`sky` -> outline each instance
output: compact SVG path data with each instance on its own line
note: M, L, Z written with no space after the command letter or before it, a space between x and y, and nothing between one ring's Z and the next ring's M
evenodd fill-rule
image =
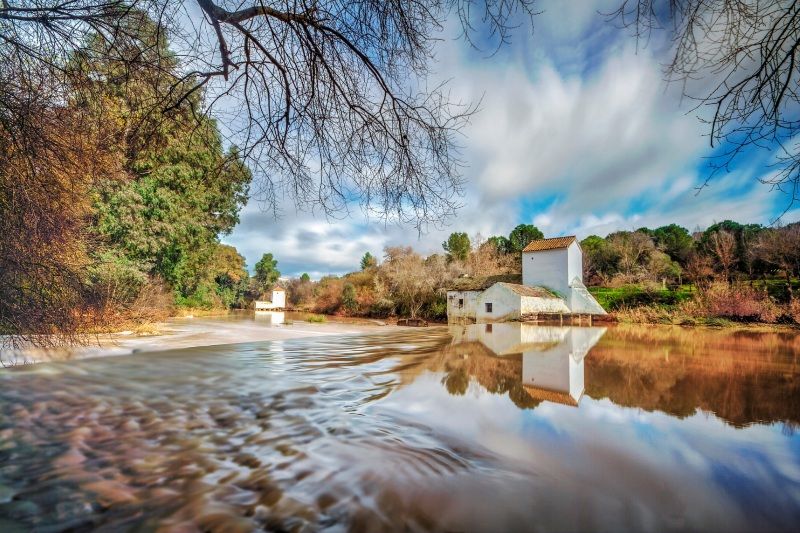
M773 172L767 164L774 155L764 150L745 153L726 173L717 173L701 191L697 190L710 176L708 126L701 121L707 109L694 109L681 95L681 87L664 82L663 66L668 50L654 41L644 46L603 16L618 7L619 0L564 2L546 0L538 3L533 32L524 28L516 32L511 43L490 57L457 39L454 27L438 48L431 78L448 80L456 100L481 101L480 110L464 130L462 142L466 184L461 209L441 227L431 228L420 235L413 226L401 226L365 217L357 207L348 217L331 218L296 209L292 198L284 198L277 212L253 198L241 212L241 222L222 240L242 252L251 270L263 253L272 252L284 277L307 273L313 278L357 270L365 251L381 259L384 246L409 245L425 255L442 252L441 244L451 232L462 231L471 236L507 235L518 223L534 223L547 237L605 235L609 232L678 223L692 231L725 219L770 224L786 209L788 198L758 181ZM784 224L800 219L800 209L793 209L780 218Z

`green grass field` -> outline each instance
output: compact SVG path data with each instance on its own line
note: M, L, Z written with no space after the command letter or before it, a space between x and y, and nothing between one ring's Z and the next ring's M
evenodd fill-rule
M668 308L693 297L696 292L695 286L688 284L666 289L649 290L638 284L630 284L617 287L588 287L589 291L606 310L613 311L625 308L632 308L647 305L660 305ZM755 288L762 289L766 283L768 293L777 302L784 303L788 301L788 291L785 279L768 279L767 281L761 280L748 281L742 283L752 283ZM794 279L792 283L793 290L795 297L800 296L800 280Z
M640 285L626 285L619 287L589 287L589 291L597 300L603 308L609 311L614 311L622 308L656 304L667 306L672 306L682 301L690 299L694 293L694 288L690 285L683 285L677 288L669 288L662 290L647 290Z

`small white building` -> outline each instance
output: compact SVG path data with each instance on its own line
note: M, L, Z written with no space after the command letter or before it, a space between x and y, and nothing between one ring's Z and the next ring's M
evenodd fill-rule
M476 304L476 322L499 322L513 320L520 320L530 316L547 313L570 313L569 309L562 298L546 289L542 288L510 283L499 282L494 284L478 296Z
M261 311L281 309L285 309L286 305L286 291L282 288L278 287L273 289L272 291L270 300L256 300L254 303L256 311Z
M488 278L456 280L447 293L448 321L475 320L479 322L517 320L523 320L527 317L545 314L605 315L605 311L583 285L583 266L582 251L575 236L534 240L522 251L522 284L518 284L520 276L497 276Z
M447 295L447 313L449 319L463 319L468 318L475 319L477 310L477 299L481 292L480 290L448 290Z
M564 299L572 314L584 314L603 315L607 313L588 291L583 283L583 267L582 250L575 236L561 237L535 240L531 242L522 250L522 277L524 285L544 287L555 292Z

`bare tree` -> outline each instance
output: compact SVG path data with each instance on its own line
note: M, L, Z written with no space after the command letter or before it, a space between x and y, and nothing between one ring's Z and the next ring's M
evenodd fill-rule
M648 41L655 35L666 34L672 41L672 55L666 70L668 79L682 84L685 95L700 107L710 107L711 117L708 121L711 146L721 146L721 152L714 165L717 170L726 170L729 164L748 147L780 147L778 170L762 181L787 194L789 199L787 209L800 198L800 146L794 138L800 131L800 122L796 113L800 98L797 87L800 79L800 3L793 1L770 0L625 0L613 16L633 30L638 39Z
M800 274L800 224L796 223L785 227L770 229L761 233L754 247L757 257L783 271L785 277L790 298L793 298L791 277Z
M116 155L105 150L108 144L103 127L82 114L53 107L54 91L48 73L19 71L6 64L0 64L0 85L5 93L0 105L0 350L29 344L48 345L79 338L76 333L92 322L91 299L87 298L86 269L88 259L84 232L89 211L89 187L94 179L115 179L121 173Z
M732 267L736 262L736 239L733 234L725 230L720 230L712 234L710 240L710 249L716 260L722 270L725 280L730 282L730 272Z
M14 62L28 69L46 69L55 76L68 77L71 59L78 53L102 55L105 60L118 62L123 79L126 67L148 68L171 79L150 104L170 109L183 105L192 94L204 92L207 106L198 110L219 118L231 141L239 145L260 180L259 196L274 206L282 193L291 194L299 205L319 208L329 214L346 211L357 201L373 215L416 224L418 228L453 213L462 184L456 134L475 109L471 104L451 101L445 85L427 86L426 78L434 44L450 14L462 22L464 38L474 43L477 32L492 34L498 46L507 40L520 15L532 15L533 0L429 0L410 2L402 0L181 0L4 0L0 5L0 61ZM173 55L157 54L157 40L168 37L173 44ZM143 32L142 16L154 21L156 40ZM90 36L104 45L89 47ZM171 67L175 60L181 66L177 75Z
M645 263L649 258L650 254L655 250L655 245L652 239L647 235L638 231L633 232L621 231L609 235L607 239L608 245L610 249L618 258L618 262L620 271L629 276L631 276L642 270Z
M446 277L446 263L441 256L433 257L426 260L416 253L410 247L386 247L385 252L385 260L381 268L393 297L407 308L412 318L416 317L424 304L432 298L438 288Z

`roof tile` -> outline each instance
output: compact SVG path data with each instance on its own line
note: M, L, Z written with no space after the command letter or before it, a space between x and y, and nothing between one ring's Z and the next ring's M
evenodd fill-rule
M532 252L549 250L566 248L576 240L576 236L565 236L563 237L559 237L535 240L530 242L523 250L523 252Z

